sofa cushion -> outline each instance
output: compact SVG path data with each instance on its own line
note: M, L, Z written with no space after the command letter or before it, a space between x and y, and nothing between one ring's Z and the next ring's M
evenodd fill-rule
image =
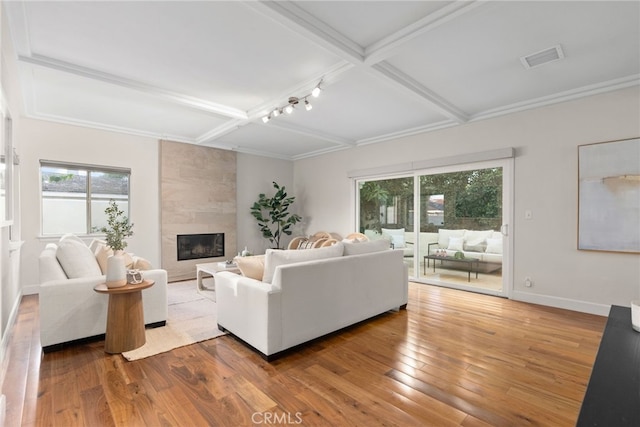
M132 268L139 270L150 270L153 268L150 262L146 259L141 257L133 256L132 257L133 261L133 265Z
M113 255L113 250L105 244L102 245L98 244L94 250L94 254L98 263L103 274L106 274L107 268L107 259Z
M258 255L254 256L236 257L235 256L234 260L237 265L243 276L262 281L264 274L265 255Z
M492 230L467 230L464 234L464 251L484 252L486 247L486 239L491 237L494 231Z
M107 244L105 240L94 239L89 246L90 249L94 254L102 272L102 274L106 274L107 259L115 253ZM140 268L135 266L135 262L138 258L131 254L123 251L122 255L124 258L125 268L128 269L151 270L151 265L145 259L146 265L143 261L142 265L146 267L148 263L148 268Z
M395 229L391 229L381 228L382 236L390 240L394 247L394 248L399 249L406 247L405 236L405 228Z
M447 229L438 229L438 246L443 249L447 249L449 246L449 237L463 237L466 230L462 229L451 230Z
M352 243L350 242L343 242L344 246L344 256L355 255L377 252L390 249L391 244L390 240L384 239L378 239L365 242Z
M53 280L65 280L67 277L63 269L57 259L56 254L58 247L55 243L49 243L42 252L39 257L39 273L40 283Z
M343 243L339 242L333 245L312 250L281 250L267 249L265 256L265 262L264 273L262 281L266 283L271 283L276 267L282 265L312 260L339 257L343 255L344 248ZM358 243L359 246L365 243Z
M455 251L463 251L463 245L464 241L463 237L449 237L449 242L447 248L448 250Z
M86 246L86 245L82 239L81 239L77 236L71 233L66 233L68 234L64 234L60 239L58 243L59 243L65 240L73 240Z
M91 251L88 246L74 239L68 238L60 241L57 249L56 256L68 278L75 278L101 276L102 272L94 254Z
M485 251L486 253L495 254L501 254L503 253L502 242L502 238L488 238L487 241L487 247Z

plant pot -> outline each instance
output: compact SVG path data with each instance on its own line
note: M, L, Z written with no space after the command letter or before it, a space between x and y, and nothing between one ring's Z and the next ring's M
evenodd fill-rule
M127 284L127 280L125 262L124 257L121 251L116 251L113 255L109 256L107 260L106 285L109 288L116 288L124 286Z

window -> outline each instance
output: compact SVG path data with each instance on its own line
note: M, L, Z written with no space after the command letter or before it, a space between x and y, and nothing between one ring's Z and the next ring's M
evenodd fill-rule
M364 180L359 182L359 231L363 233L367 230L381 232L382 228L398 229L403 228L407 231L413 231L413 177L405 177L376 180Z
M42 235L59 235L67 233L82 234L98 233L101 227L106 226L105 209L112 198L121 209L129 213L129 202L130 170L104 167L69 164L40 161L42 217Z

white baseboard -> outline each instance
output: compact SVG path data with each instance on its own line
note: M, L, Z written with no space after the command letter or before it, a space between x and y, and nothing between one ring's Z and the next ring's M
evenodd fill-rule
M23 287L22 290L22 294L24 295L28 295L39 294L40 287L39 283L34 285L28 285Z
M6 414L6 397L3 393L1 396L0 394L0 426L4 427L5 426Z
M22 293L20 293L17 298L13 306L8 319L7 320L7 326L0 342L0 385L3 385L6 376L8 364L7 356L10 337L13 335L11 331L14 326L19 309L20 302L22 298ZM6 408L6 401L3 400L0 404L4 403L4 407ZM1 394L0 400L5 398L5 396ZM0 422L0 427L4 427L4 424ZM4 412L0 412L0 416L4 415Z
M608 316L611 305L599 304L553 296L536 294L513 290L511 295L511 299L519 301L548 306L604 316Z

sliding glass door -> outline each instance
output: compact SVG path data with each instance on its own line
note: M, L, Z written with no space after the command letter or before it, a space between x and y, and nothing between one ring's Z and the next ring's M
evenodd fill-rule
M421 172L417 178L419 182L419 200L420 230L418 260L420 261L419 272L415 277L421 281L492 294L502 294L504 287L503 273L505 220L503 215L504 195L504 168L499 164L459 166Z
M360 231L370 239L388 238L396 248L405 250L405 261L410 269L410 277L415 281L498 295L506 295L510 285L508 224L511 210L511 159L507 159L416 171L410 176L358 180L358 223Z

